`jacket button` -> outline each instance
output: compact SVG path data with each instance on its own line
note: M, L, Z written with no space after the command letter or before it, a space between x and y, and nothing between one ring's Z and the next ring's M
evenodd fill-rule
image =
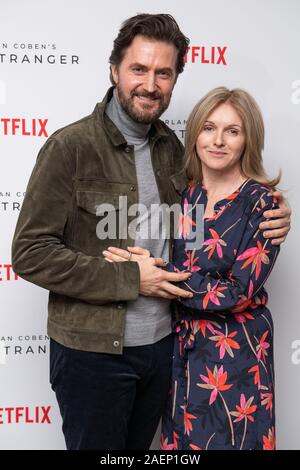
M129 146L126 146L125 148L125 152L128 153L130 153L131 149Z
M119 348L120 342L118 341L114 341L113 344L113 346L117 348L118 346Z
M121 303L117 305L118 310L119 309L122 309L123 307L123 303L122 305Z
M136 187L133 185L130 187L130 191L136 191Z

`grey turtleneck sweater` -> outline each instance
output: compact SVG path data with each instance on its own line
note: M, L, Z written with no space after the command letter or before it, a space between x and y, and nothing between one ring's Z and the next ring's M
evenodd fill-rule
M119 102L115 88L113 97L106 107L106 113L123 135L129 145L134 145L134 152L139 194L139 204L145 205L148 209L147 214L139 218L137 228L140 237L135 239L135 246L140 246L147 249L156 257L161 257L168 261L169 253L168 239L163 238L162 219L158 224L155 238L150 239L147 235L148 233L147 227L150 226L149 217L150 209L157 214L157 210L154 205L158 208L160 201L156 180L153 170L150 149L148 139L148 133L150 129L150 125L135 122L123 109ZM167 299L152 297L139 296L137 300L128 302L127 305L124 346L136 346L152 344L160 340L171 333L171 326L170 303Z

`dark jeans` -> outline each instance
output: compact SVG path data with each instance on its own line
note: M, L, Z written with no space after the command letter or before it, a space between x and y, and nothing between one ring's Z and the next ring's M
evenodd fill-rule
M125 347L122 355L88 352L71 349L61 345L51 339L50 344L50 381L58 402L63 421L63 431L68 450L84 450L88 449L101 450L149 449L157 428L166 403L170 382L173 347L173 336L169 335L153 345L133 347Z

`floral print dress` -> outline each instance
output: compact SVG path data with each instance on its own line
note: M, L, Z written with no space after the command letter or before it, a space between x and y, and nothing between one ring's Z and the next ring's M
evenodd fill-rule
M269 193L270 189L249 178L232 194L215 205L215 215L204 220L204 242L199 249L186 249L188 239L196 228L195 211L198 204L207 205L207 190L200 182L184 190L182 198L182 213L179 224L180 233L175 241L173 260L166 268L170 272L189 271L193 274L189 280L178 285L193 292L193 298L175 301L173 327L175 339L171 389L163 419L162 427L161 450L214 450L275 449L274 380L273 351L273 324L271 314L267 307L268 296L263 286L271 271L279 251L279 247L272 245L270 239L265 239L259 225L264 219L263 212L276 207L276 200Z

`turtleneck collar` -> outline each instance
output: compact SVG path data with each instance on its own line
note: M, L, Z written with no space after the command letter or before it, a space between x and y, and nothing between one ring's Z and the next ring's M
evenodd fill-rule
M129 143L133 143L136 141L146 141L151 125L140 123L133 120L126 112L122 107L119 101L116 88L114 88L112 99L108 103L106 107L106 113L112 121L121 132Z

